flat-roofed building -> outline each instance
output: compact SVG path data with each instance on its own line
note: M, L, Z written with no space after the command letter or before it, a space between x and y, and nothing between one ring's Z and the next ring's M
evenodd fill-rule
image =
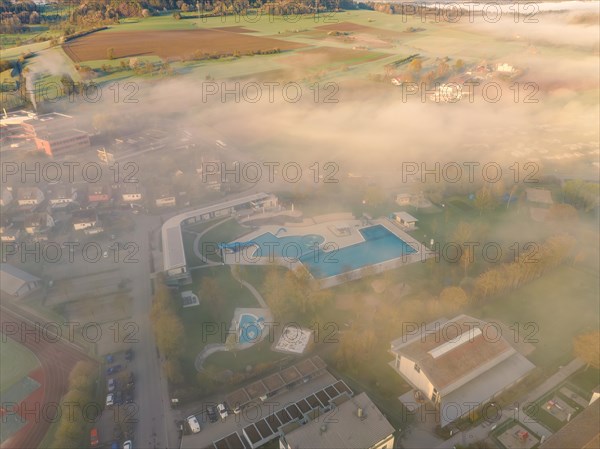
M42 280L16 267L7 263L0 263L0 289L2 292L15 297L23 297L40 287Z
M280 449L392 449L394 445L394 428L371 400L365 392L353 397L346 396L344 401L339 401L333 409L283 435L280 439Z
M23 121L22 126L26 134L34 138L35 143L38 150L43 151L48 155L53 157L60 156L67 154L78 153L90 148L90 141L88 133L75 129L75 125L73 117L66 114L54 113L45 114Z

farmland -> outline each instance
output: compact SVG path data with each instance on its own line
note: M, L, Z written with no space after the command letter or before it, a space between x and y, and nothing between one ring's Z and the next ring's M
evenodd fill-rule
M190 56L196 52L212 55L232 54L236 52L242 54L249 54L277 49L284 51L300 48L304 45L263 37L256 37L245 33L203 29L204 30L172 30L168 32L154 31L95 33L66 43L63 47L68 55L76 62L89 61L105 59L109 48L114 48L114 58L129 58L139 56L155 55L162 58Z

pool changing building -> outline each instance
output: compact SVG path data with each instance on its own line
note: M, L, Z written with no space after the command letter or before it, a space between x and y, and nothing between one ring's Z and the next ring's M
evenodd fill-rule
M191 279L188 270L182 236L181 226L211 220L216 218L229 216L240 210L252 211L257 212L271 209L277 206L278 200L275 195L264 193L257 193L226 201L177 215L169 219L163 224L161 232L163 256L163 271L167 272L168 283L187 283Z
M442 428L475 410L478 410L498 395L524 378L535 366L508 343L502 336L501 328L496 324L488 323L466 315L460 315L452 319L445 321L441 320L420 328L416 327L400 338L392 342L390 352L396 357L390 364L414 389L400 398L408 410L416 411L421 407L435 407ZM489 414L494 414L498 410L491 410Z

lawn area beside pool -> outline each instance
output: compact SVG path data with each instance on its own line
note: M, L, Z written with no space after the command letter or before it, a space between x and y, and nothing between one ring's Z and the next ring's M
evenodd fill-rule
M217 266L194 271L192 275L193 285L181 287L185 290L190 290L199 295L200 305L195 307L183 309L180 313L185 330L185 346L183 358L184 372L195 374L194 364L196 357L206 344L213 343L224 343L235 309L239 307L259 307L255 299L248 289L241 286L231 275L230 268L226 266ZM200 289L201 282L203 277L209 277L216 280L221 300L217 301L204 297Z

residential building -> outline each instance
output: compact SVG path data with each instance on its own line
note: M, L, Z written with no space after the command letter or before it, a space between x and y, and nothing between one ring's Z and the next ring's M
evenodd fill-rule
M541 449L561 449L565 448L574 449L595 449L600 448L600 401L595 401L557 432L551 436L538 447Z
M44 201L44 194L39 188L35 187L19 187L17 190L17 204L20 206L36 206L40 204Z
M3 187L0 193L0 206L5 207L9 205L12 201L13 199L12 192L7 189L9 188Z
M52 208L61 208L74 203L77 198L77 192L75 188L70 185L66 184L56 184L51 186L49 196L49 203Z
M400 205L401 206L407 206L411 204L412 196L410 193L400 193L396 195L396 201L395 199L396 204Z
M174 195L169 192L165 192L160 194L159 194L157 198L155 200L155 205L158 207L170 207L175 206L177 202L176 199L175 195Z
M498 72L507 73L513 73L515 72L515 68L512 66L506 63L501 63L497 65L497 70Z
M482 406L526 376L535 367L532 363L514 349L502 336L498 325L485 322L466 315L460 315L448 321L442 320L421 328L392 342L390 352L396 357L390 364L415 390L401 399L409 409L415 409L416 397L436 407L440 426L444 427Z
M75 231L83 231L87 234L96 234L104 231L100 224L96 211L92 210L81 210L73 213L72 223Z
M98 203L107 202L112 199L112 189L109 184L101 183L92 183L88 185L88 203Z
M42 234L47 232L51 228L55 225L55 223L52 216L46 212L42 212L38 213L33 213L26 216L24 223L24 228L27 234L34 235Z
M143 195L142 188L139 183L125 183L120 186L121 196L121 201L129 203L139 202L143 199Z
M0 263L0 290L4 293L16 297L24 297L29 293L37 289L41 286L41 279L38 278L14 266L7 263Z
M280 449L287 449L392 449L394 445L394 428L371 400L365 392L353 397L346 396L343 401L339 401L333 409L298 427L284 434L280 439Z
M0 217L0 242L14 242L18 239L20 234L20 230L14 227L10 219L4 216Z

